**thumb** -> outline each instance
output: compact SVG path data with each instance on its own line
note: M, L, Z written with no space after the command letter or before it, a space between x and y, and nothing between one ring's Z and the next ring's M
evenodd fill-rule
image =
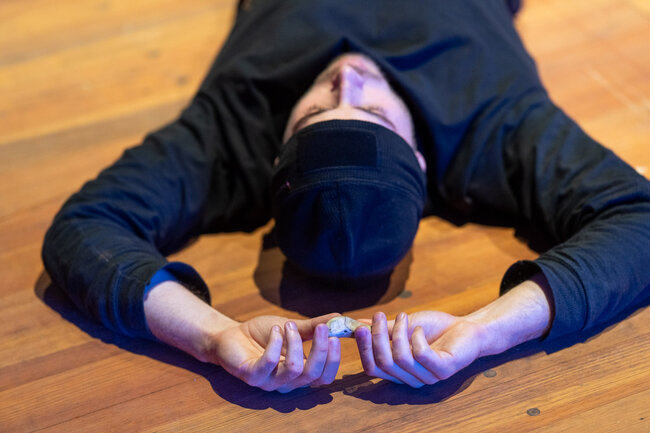
M341 315L338 313L331 313L329 314L320 316L309 319L299 320L295 320L296 325L300 335L302 339L312 339L316 326L322 323L327 323L331 319Z

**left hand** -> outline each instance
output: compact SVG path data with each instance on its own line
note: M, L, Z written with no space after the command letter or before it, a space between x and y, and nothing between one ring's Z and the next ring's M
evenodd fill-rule
M484 327L478 322L437 311L423 311L407 315L401 312L394 321L387 321L384 313L375 313L372 322L372 331L362 327L355 332L355 336L364 370L368 375L381 378L398 383L404 383L416 388L448 378L481 356L485 337Z
M208 360L220 365L231 374L251 385L270 392L274 390L285 393L301 387L329 384L334 380L340 363L340 344L338 338L328 338L327 321L339 314L330 314L311 319L293 321L280 316L258 316L242 323L238 323L219 332L211 342ZM313 339L312 347L308 357L304 355L302 342L308 339Z

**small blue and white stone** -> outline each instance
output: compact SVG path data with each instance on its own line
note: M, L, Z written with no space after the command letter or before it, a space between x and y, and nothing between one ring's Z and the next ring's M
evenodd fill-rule
M327 322L328 329L329 331L328 336L341 338L352 337L356 329L361 326L364 326L370 329L370 326L369 326L349 317L343 316L338 316L331 319Z

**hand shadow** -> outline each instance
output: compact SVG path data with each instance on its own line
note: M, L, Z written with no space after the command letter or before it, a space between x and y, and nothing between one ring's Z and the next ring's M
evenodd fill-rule
M35 285L34 291L36 296L65 320L73 324L91 337L135 354L146 356L161 362L179 367L204 377L210 384L216 394L224 400L248 409L261 410L270 408L283 413L287 413L297 409L307 410L322 404L329 403L332 399L329 389L325 387L299 390L286 394L267 392L251 386L232 376L220 367L213 364L200 362L189 355L165 344L138 338L128 337L112 331L95 321L83 315L80 311L60 288L52 284L46 273L42 271Z
M286 394L265 391L248 385L216 365L200 362L184 352L163 344L143 339L128 337L110 330L99 323L83 315L60 288L52 284L46 273L42 272L34 288L36 296L65 320L73 324L91 337L135 354L146 356L161 362L179 367L204 377L210 384L216 395L229 402L247 409L258 410L272 409L282 413L287 413L297 410L308 410L320 405L330 403L334 393L341 392L347 395L378 403L399 404L422 404L440 401L464 388L462 384L468 380L466 376L454 378L423 390L414 390L402 385L395 385L384 381L376 383L362 372L352 375L347 375L327 386L298 389Z
M338 392L377 404L399 405L403 404L414 405L433 404L443 401L467 388L478 374L499 365L543 351L551 353L587 340L635 312L639 308L650 305L650 297L600 326L589 331L548 342L533 341L517 346L504 353L479 359L447 380L417 389L384 381L377 382L361 372L353 375L347 375L328 386L301 389L285 394L264 391L246 384L215 365L201 362L178 350L162 344L142 339L128 337L115 333L96 322L82 315L61 289L51 284L48 276L42 272L35 286L35 293L42 301L65 319L92 337L133 353L150 357L159 361L185 369L205 378L219 397L233 404L249 409L257 410L272 409L282 413L287 413L297 410L308 410L333 400L332 394Z
M547 342L528 342L501 354L479 359L447 380L417 389L384 381L376 382L363 373L345 376L328 386L300 389L287 394L271 393L249 386L215 365L198 361L183 352L162 344L142 339L128 337L113 332L82 314L59 287L52 285L46 273L42 272L35 285L35 294L62 317L92 337L136 354L144 355L165 363L185 369L206 378L218 396L244 408L261 410L270 408L283 413L299 410L306 410L332 401L332 393L339 392L378 404L408 404L415 405L436 403L445 400L467 388L478 374L495 366L542 351L551 353L588 340L606 328L624 319L638 309L650 305L650 287L646 288L632 306L605 323L588 331ZM342 312L378 305L390 301L404 290L413 258L411 250L391 274L355 283L354 290L344 283L321 280L308 277L287 263L274 242L272 230L264 236L254 279L262 297L285 309L295 311L306 316L317 316L335 311ZM544 246L537 245L537 250L544 250ZM461 226L464 221L455 221Z
M398 405L424 405L442 402L468 388L477 376L503 364L533 355L540 352L550 354L577 344L587 342L599 334L605 329L613 327L623 319L640 313L641 309L650 305L650 296L609 321L587 331L559 338L549 342L536 340L521 344L501 354L483 357L478 359L446 380L417 389L383 380L378 382L372 381L364 374L355 375L360 383L356 386L341 386L347 377L343 378L341 382L332 385L342 390L344 394L377 404ZM494 377L489 374L485 377Z

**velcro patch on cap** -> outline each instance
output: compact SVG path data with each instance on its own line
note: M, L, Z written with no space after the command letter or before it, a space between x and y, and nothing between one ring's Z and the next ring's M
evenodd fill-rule
M299 137L297 148L298 165L301 172L305 173L324 168L346 167L350 166L365 167L377 167L377 139L374 132L349 129L329 129L308 132Z

